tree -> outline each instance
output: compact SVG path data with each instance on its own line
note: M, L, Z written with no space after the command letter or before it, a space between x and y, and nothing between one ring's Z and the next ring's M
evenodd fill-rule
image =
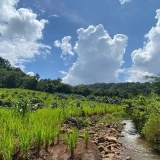
M31 76L27 76L23 78L22 81L22 87L26 89L36 90L37 89L37 85L38 81L33 77Z
M150 80L152 83L155 94L156 92L159 96L160 94L160 74L156 75L158 76L145 76L145 78Z
M34 76L37 81L40 79L40 76L37 72L35 76Z

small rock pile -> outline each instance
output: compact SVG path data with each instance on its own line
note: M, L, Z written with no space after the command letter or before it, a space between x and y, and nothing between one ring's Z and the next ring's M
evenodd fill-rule
M123 135L121 134L123 127L124 124L118 123L120 122L110 123L98 123L94 122L89 126L80 130L79 131L79 137L82 138L83 138L83 134L86 129L89 131L89 135L90 141L93 145L93 142L97 147L99 152L97 153L98 155L100 154L102 160L131 160L131 157L123 153L122 149L126 147L122 146L122 143L118 141L118 137L123 137ZM69 124L63 124L62 130L61 130L63 133L67 131L68 130L72 129L73 126Z
M122 146L121 142L118 141L118 137L123 136L121 135L122 127L119 123L114 123L108 124L102 123L98 123L93 127L88 127L88 129L90 136L90 140L97 145L98 148L100 152L102 159L103 160L130 160L131 158L130 156L122 157L121 158L120 151Z

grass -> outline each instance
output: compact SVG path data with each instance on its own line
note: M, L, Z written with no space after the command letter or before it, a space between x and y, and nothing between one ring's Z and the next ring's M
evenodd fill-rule
M108 122L106 123L112 122L116 122L121 120L128 119L128 118L125 112L123 111L118 111L120 112L116 112L108 113L103 117L99 119L99 122L104 123L105 123Z

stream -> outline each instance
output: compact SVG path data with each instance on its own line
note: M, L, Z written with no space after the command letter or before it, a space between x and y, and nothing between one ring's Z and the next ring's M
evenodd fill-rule
M124 128L122 132L122 135L124 135L124 137L120 137L119 140L123 145L124 146L122 150L122 154L129 155L132 159L133 160L160 160L160 153L156 152L149 147L144 140L143 141L137 133L134 125L132 121L130 120L125 120L121 122L124 123L126 123L126 125L124 125Z

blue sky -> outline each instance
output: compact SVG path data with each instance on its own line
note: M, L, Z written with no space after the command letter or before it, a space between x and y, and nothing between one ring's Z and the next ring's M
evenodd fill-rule
M75 85L83 83L86 84L100 82L124 82L128 81L137 82L144 82L144 75L155 75L160 73L159 65L160 63L160 0L80 0L9 0L2 0L0 4L0 56L9 60L11 64L22 69L27 73L32 75L39 72L41 78L47 78L56 79L59 77L63 79L63 82Z

